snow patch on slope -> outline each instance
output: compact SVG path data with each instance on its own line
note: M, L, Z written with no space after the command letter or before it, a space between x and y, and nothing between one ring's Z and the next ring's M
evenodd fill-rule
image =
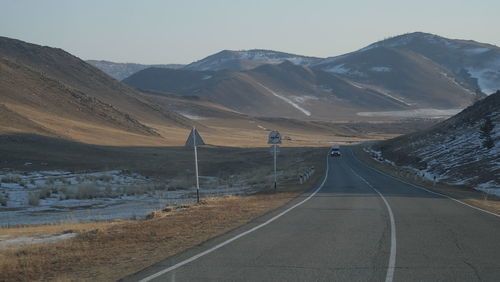
M390 67L378 66L374 66L376 67L371 67L370 70L376 72L390 72L392 69Z
M21 237L10 239L6 239L4 240L0 239L0 249L8 248L13 247L18 247L24 245L30 244L49 243L53 243L72 238L78 235L77 233L67 233L63 234L55 235L48 234L35 237Z
M279 94L278 94L262 84L258 82L256 83L265 89L270 93L276 97L284 101L300 111L307 116L311 116L311 113L307 110L303 108L296 103L291 100L290 99Z
M339 64L341 65L336 65L332 67L323 68L324 71L329 72L340 74L351 75L351 76L366 77L366 74L357 70L354 70L349 68L344 65L346 64Z
M359 112L356 114L360 116L371 117L391 117L412 118L444 118L449 117L456 114L463 109L445 109L447 110L439 109L414 109L416 110L394 111L367 112Z
M478 80L478 84L482 92L488 95L495 93L496 91L500 89L500 58L491 62L488 67L479 68L475 68L471 67L467 69L470 75Z
M468 185L477 190L496 195L500 195L500 110L495 110L488 115L494 126L490 135L494 144L492 148L485 147L480 128L484 123L484 119L477 119L471 122L470 118L451 120L437 130L428 133L422 136L408 136L384 150L384 155L406 156L410 158L415 158L419 161L411 161L411 169L415 170L417 174L429 179L434 179L456 185Z

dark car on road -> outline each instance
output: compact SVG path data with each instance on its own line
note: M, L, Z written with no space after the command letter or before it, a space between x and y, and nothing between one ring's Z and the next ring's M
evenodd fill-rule
M330 153L331 157L339 157L341 156L340 147L338 146L331 146Z

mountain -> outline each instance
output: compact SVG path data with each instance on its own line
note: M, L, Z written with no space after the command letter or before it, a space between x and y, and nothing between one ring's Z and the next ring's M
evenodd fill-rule
M119 63L102 60L86 60L86 62L94 66L103 71L109 75L120 81L129 76L141 70L151 67L177 69L184 67L184 65L180 64L156 64L150 65L130 63Z
M487 192L493 192L500 195L500 181L499 177L500 171L500 90L467 108L458 114L426 130L399 137L379 143L373 147L382 157L391 161L400 166L407 166L412 167L432 179L435 175L438 180L454 184L466 184Z
M135 88L152 91L200 96L220 104L230 109L243 113L256 116L279 117L302 119L349 120L372 119L369 113L380 112L388 113L430 108L453 109L466 107L481 96L475 93L469 93L448 79L436 77L436 64L432 68L410 59L406 63L412 66L415 73L398 74L402 81L400 82L405 89L395 93L377 84L362 83L347 76L314 68L292 64L288 61L278 64L266 64L247 71L238 72L230 71L208 71L174 70L151 68L141 71L122 81ZM441 67L437 70L445 71Z
M384 74L387 78L392 74L411 71L408 66L399 64L401 56L416 60L430 68L436 68L435 76L444 79L448 79L466 91L474 92L479 91L490 94L500 88L500 48L493 45L464 40L450 39L431 34L419 32L415 32L394 37L374 43L360 50L343 55L325 59L315 65L317 68L347 76L358 81L370 83L376 80L379 84L397 92L400 88L396 85L391 85L388 80L378 81Z
M375 117L385 119L446 116L455 113L481 99L493 89L500 88L499 47L472 41L449 39L426 33L416 32L383 40L351 53L325 59L301 56L266 50L232 51L225 50L188 65L181 69L169 70L154 68L143 69L122 81L135 88L187 95L196 95L213 101L231 109L245 114L272 117L347 120L369 119Z
M294 118L301 119L352 119L359 111L373 110L408 109L409 106L386 95L373 90L361 88L354 85L349 81L334 74L297 65L287 61L276 65L263 65L248 71L241 72L223 71L208 71L174 70L151 68L141 71L122 81L135 88L152 91L188 95L195 95L217 103L232 110L253 116Z
M20 133L33 133L92 143L107 144L124 144L128 142L161 143L162 138L159 129L163 127L187 127L193 124L190 120L144 98L135 90L117 81L91 65L60 49L41 46L3 37L0 37L0 116L0 130L1 134Z
M187 70L208 71L226 70L233 71L240 71L252 69L264 64L279 64L285 61L289 61L295 64L306 66L311 65L320 61L320 58L303 56L268 50L253 49L255 50L235 51L225 50L200 60L187 65L183 69Z

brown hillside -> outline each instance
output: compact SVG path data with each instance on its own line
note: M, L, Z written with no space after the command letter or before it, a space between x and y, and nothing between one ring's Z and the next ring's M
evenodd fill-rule
M0 37L0 56L1 56L20 65L26 66L34 71L39 72L45 77L51 78L58 81L91 97L98 99L104 103L110 104L118 110L128 114L134 118L146 124L167 124L179 126L190 126L190 121L183 117L175 114L145 100L135 91L82 60L60 49L36 45L9 38Z

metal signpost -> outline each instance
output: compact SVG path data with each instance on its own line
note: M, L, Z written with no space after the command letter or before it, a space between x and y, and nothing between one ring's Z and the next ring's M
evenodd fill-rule
M277 180L276 161L277 158L276 158L278 146L277 144L281 144L281 137L279 132L277 131L273 131L269 133L268 144L272 144L273 149L274 163L274 189L276 193L277 185Z
M197 203L201 202L200 201L199 190L199 180L198 165L197 150L197 146L200 145L205 145L204 141L203 140L198 132L194 126L191 132L186 141L185 146L190 147L194 147L195 163L196 182L197 196Z

